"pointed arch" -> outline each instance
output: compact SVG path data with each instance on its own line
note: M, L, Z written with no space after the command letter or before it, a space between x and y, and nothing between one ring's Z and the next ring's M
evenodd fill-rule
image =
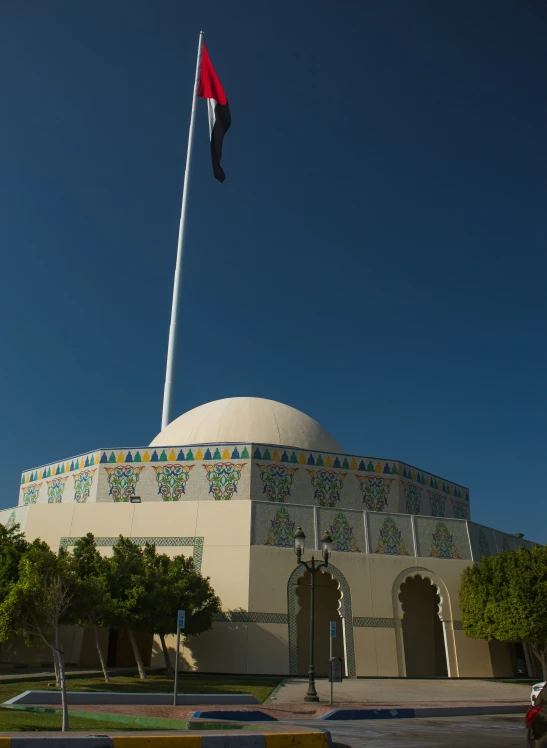
M341 594L338 608L342 621L345 664L345 672L348 677L355 677L356 673L353 628L353 618L350 587L343 573L330 563L323 571L331 576L338 584L338 588ZM303 565L298 565L290 576L287 585L288 605L289 653L290 675L298 675L298 664L297 609L297 590L298 580L305 575L307 570Z

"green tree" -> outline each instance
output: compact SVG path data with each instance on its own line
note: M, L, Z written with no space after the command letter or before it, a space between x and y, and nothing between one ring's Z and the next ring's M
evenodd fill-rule
M113 549L113 553L106 568L106 577L108 589L111 600L111 611L109 615L111 625L126 629L129 637L137 665L140 678L144 680L146 676L141 656L134 635L134 630L143 630L143 621L149 597L147 593L144 551L131 540L120 535Z
M154 546L148 546L144 549L146 602L140 622L141 628L159 635L162 647L167 673L172 675L173 669L164 637L169 634L177 634L177 610L186 610L186 620L185 635L197 635L211 628L213 614L220 610L220 602L209 582L209 578L205 578L196 570L192 559L181 555L171 558L164 554L157 554Z
M12 583L16 582L19 576L19 567L21 560L24 555L31 547L48 549L47 544L39 539L37 539L30 543L26 540L24 535L19 529L21 525L17 524L8 529L4 525L0 524L0 601L3 600L8 593Z
M54 663L59 674L63 708L62 731L68 730L68 713L66 701L66 687L64 655L60 642L60 626L71 623L71 613L76 601L82 598L85 593L76 574L72 558L65 552L60 552L58 556L42 543L30 547L20 560L18 579L10 585L8 593L0 604L0 640L5 641L15 635L23 636L28 647L38 643L46 646L51 650Z
M93 628L96 646L106 684L110 682L106 662L100 641L98 627L110 628L113 611L112 600L109 592L108 575L108 560L99 553L92 532L85 536L78 539L74 547L73 554L75 571L80 582L84 597L80 599L74 609L75 623L85 628Z
M536 546L530 551L522 547L517 551L503 551L493 556L482 559L480 563L464 570L460 590L460 606L462 613L462 621L466 634L472 638L510 642L523 642L529 644L542 666L543 676L547 681L547 547Z

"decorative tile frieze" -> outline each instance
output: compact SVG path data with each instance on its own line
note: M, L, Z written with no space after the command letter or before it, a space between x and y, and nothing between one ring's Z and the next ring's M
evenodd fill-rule
M204 537L131 537L130 540L136 545L143 546L148 543L160 547L192 547L193 551L192 557L197 571L201 570L203 557ZM118 541L119 537L95 537L95 542L97 547L113 547ZM60 540L60 548L67 549L74 546L80 537L62 537Z
M370 617L353 617L353 623L354 627L373 628L395 628L394 618Z
M288 614L284 613L266 613L258 612L236 611L223 611L213 615L212 619L216 622L245 623L259 623L288 624Z

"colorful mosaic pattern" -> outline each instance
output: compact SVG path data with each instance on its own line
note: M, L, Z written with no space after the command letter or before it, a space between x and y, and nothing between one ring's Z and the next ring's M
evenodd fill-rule
M444 522L438 522L435 531L432 536L433 540L432 548L429 556L441 559L460 559L461 557L458 553L452 536L448 528Z
M350 678L356 675L352 606L350 587L345 577L337 567L329 564L327 571L338 583L341 592L340 607L340 612L344 620L345 657L347 665L347 674ZM290 675L298 675L298 647L297 624L296 618L297 614L297 593L298 579L306 573L306 569L300 564L295 569L289 578L287 587L289 630L289 657Z
M158 492L162 497L164 501L178 501L185 492L185 486L190 476L190 472L194 467L194 465L167 464L159 467L153 466L158 484Z
M431 516L438 517L445 517L445 513L446 497L436 491L428 490L429 500L430 498L430 504Z
M37 502L38 496L42 483L37 483L22 489L23 497L23 505L36 504Z
M288 511L286 507L280 506L276 513L274 518L271 522L271 527L265 545L287 548L292 548L294 543L294 536L296 529L295 523L291 519Z
M226 611L213 614L212 620L216 622L254 623L259 623L288 624L288 614L284 613L265 613L257 612L235 611Z
M492 555L490 549L489 543L484 530L480 527L479 534L479 550L481 558L484 556L488 556Z
M401 480L405 499L405 505L406 509L409 514L421 514L421 500L422 488L416 484L407 481Z
M333 541L333 550L345 552L361 552L353 536L353 528L349 526L349 522L346 516L343 512L340 512L335 515L334 523L330 526L330 530Z
M354 627L373 628L395 628L395 623L394 619L390 618L366 617L353 617L353 623Z
M290 496L290 490L299 468L275 464L263 464L257 463L259 474L263 484L263 493L265 493L269 501L276 502L284 502L287 497Z
M233 496L237 491L237 485L241 477L242 471L246 463L218 462L220 463L209 464L203 465L210 485L209 492L213 494L215 500L231 500Z
M15 511L12 511L9 516L8 519L4 525L7 530L11 529L13 527L17 524Z
M452 499L453 513L455 518L460 519L468 519L468 512L469 508L467 503L460 501Z
M66 482L69 476L59 477L46 482L47 490L48 503L61 503L65 487Z
M77 503L86 503L89 497L94 475L96 471L96 468L89 470L83 470L78 474L73 476L74 482L74 501Z
M122 465L112 468L106 468L108 483L110 487L109 493L115 502L128 502L131 496L135 496L135 489L144 466L139 467L135 467L131 465Z
M136 545L143 546L147 544L152 544L158 547L192 547L193 551L192 557L196 571L201 571L203 557L204 541L204 537L133 537L129 539ZM95 542L97 547L113 547L118 541L119 537L95 537ZM80 537L62 537L60 540L60 548L65 549L74 546Z
M382 511L388 502L388 496L391 484L394 480L376 476L355 474L366 508L372 511Z
M321 470L307 469L314 489L314 498L320 506L327 507L335 507L340 500L344 482L347 473L338 472L331 470Z
M390 517L386 517L379 532L379 541L376 553L388 555L410 555L407 550L403 541L401 532L398 528L394 519Z

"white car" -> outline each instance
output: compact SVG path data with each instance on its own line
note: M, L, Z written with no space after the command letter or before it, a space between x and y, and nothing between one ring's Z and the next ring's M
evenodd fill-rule
M540 683L535 684L532 686L531 695L531 704L534 705L537 697L539 693L544 687L546 684L546 682L542 682Z

